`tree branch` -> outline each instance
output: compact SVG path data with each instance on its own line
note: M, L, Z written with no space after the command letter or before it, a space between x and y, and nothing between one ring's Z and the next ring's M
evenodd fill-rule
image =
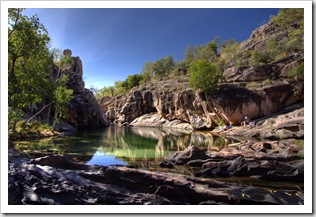
M26 121L25 124L27 124L33 119L41 113L46 107L50 106L53 102L50 102L50 103L46 105L38 112Z
M17 23L19 19L20 13L22 10L18 9L18 11L15 22L11 31L9 32L8 37L9 38L14 31Z

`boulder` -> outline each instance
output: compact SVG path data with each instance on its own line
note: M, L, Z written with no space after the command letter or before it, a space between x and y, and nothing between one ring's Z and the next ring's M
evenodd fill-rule
M177 164L185 164L193 160L205 160L210 158L205 152L194 146L190 146L185 149L186 150L180 151L178 151L171 154L167 155L164 157L164 161L169 162L171 162Z

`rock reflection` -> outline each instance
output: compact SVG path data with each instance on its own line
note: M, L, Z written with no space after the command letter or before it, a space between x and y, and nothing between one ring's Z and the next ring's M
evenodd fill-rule
M111 157L111 162L115 163L122 164L122 161L132 164L149 161L158 161L171 152L182 151L190 145L194 145L199 148L208 152L214 150L218 150L225 147L229 142L223 138L217 137L213 137L211 133L207 131L188 131L177 129L144 128L138 127L110 127L108 128L87 129L78 131L76 135L54 138L49 140L31 141L25 141L15 145L24 151L26 150L30 153L63 154L77 158L81 155L85 160L89 155L89 160L84 161L87 163L92 161L90 159L98 157L98 164L102 163L102 155L105 156L104 161L108 165L110 155ZM116 163L114 159L118 160Z

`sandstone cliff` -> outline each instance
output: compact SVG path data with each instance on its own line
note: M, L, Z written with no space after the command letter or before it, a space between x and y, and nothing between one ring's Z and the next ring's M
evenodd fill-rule
M73 97L67 105L68 109L65 119L66 122L77 128L91 126L109 126L109 122L105 117L103 113L92 92L84 87L83 74L83 69L82 62L80 57L72 57L72 65L71 69L66 71L70 78L68 84L68 88L73 89ZM66 49L68 50L64 50L64 55L72 55L71 50Z
M193 91L188 85L189 75L178 77L166 77L134 88L127 94L115 97L105 97L98 101L105 115L110 121L119 125L145 126L164 127L179 127L189 129L196 129L213 128L217 126L219 122L224 122L233 125L239 125L244 118L246 116L253 120L275 113L291 105L303 101L304 97L304 89L303 77L297 76L293 78L288 77L288 72L296 66L304 61L304 53L298 52L278 59L263 65L257 66L251 66L246 58L244 61L246 65L238 66L233 61L229 65L232 67L227 68L223 73L224 80L219 84L219 90L207 97L201 93ZM284 36L282 32L276 30L272 24L268 23L254 30L249 39L242 43L239 49L250 51L253 50L264 51L267 47L268 39L272 38L277 42Z

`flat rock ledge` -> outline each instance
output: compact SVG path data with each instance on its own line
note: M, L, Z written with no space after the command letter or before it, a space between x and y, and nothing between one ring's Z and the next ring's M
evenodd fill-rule
M9 161L9 204L44 204L85 205L112 204L141 205L180 204L184 205L197 204L203 205L240 204L304 204L303 194L295 190L279 191L272 191L267 189L250 186L236 186L208 179L198 178L175 174L160 173L119 166L112 166L106 167L81 165L71 161L64 156L56 155L53 155L22 162L14 160Z

